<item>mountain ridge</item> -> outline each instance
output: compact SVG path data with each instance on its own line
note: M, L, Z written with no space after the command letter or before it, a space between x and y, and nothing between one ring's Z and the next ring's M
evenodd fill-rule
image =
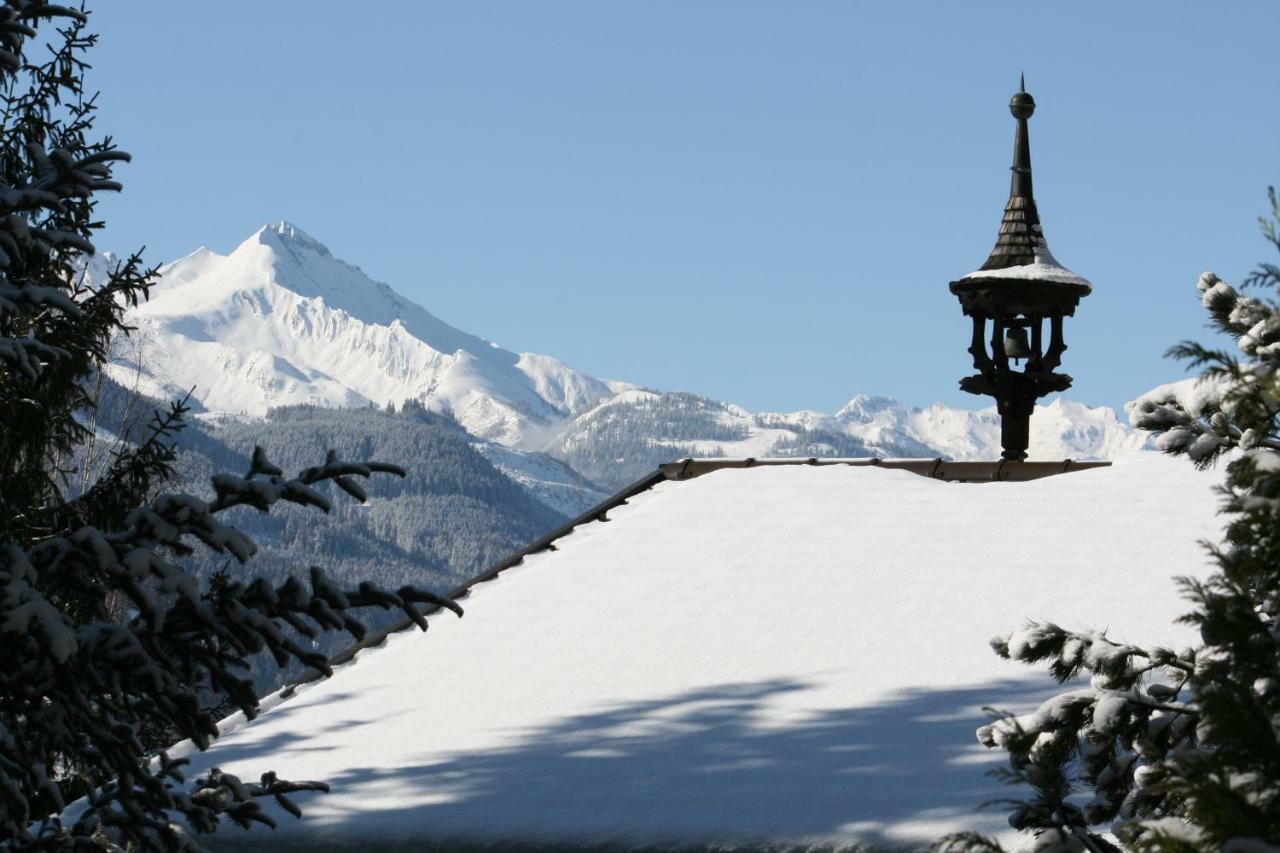
M259 229L225 256L204 248L163 267L151 299L128 312L141 337L159 340L158 357L137 364L150 394L170 397L175 389L196 386L195 395L206 410L259 415L275 404L307 404L345 407L417 400L429 409L451 415L476 436L517 445L526 430L543 427L614 392L617 386L588 376L548 356L516 353L451 326L331 253L325 246L285 220Z
M899 455L989 458L1000 456L999 419L994 407L973 411L937 404L912 408L890 398L856 394L838 412L757 412L687 392L653 391L627 382L598 379L545 354L517 353L452 326L355 266L334 256L323 243L283 219L258 229L225 256L203 247L163 267L150 300L129 311L128 321L137 326L134 355L117 358L114 378L156 397L173 397L193 388L197 411L259 416L275 406L305 404L344 408L398 406L409 400L454 419L504 472L536 490L562 513L597 494L538 454L546 453L605 489L617 486L640 466L682 455ZM1037 458L1109 458L1146 443L1106 407L1093 408L1060 398L1038 409L1032 421L1031 455Z

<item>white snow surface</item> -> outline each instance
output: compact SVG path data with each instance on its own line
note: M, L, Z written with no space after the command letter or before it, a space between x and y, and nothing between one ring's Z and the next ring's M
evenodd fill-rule
M1041 244L1034 249L1034 263L989 270L979 270L965 275L963 279L986 278L1027 279L1041 280L1064 284L1082 285L1092 290L1091 282L1061 265L1052 254L1041 238Z
M878 468L784 466L720 471L686 482L665 482L557 542L557 550L536 555L471 593L464 619L433 615L429 633L402 633L248 724L224 723L225 736L193 763L199 773L216 765L249 779L270 768L289 779L327 779L333 793L299 795L303 820L279 812L279 831L224 829L218 843L343 843L380 850L446 839L652 843L750 841L915 844L964 828L1011 836L1001 809L976 811L981 802L1014 793L983 775L1003 757L977 744L985 704L1026 712L1056 690L1046 672L996 658L986 643L993 634L1036 618L1076 628L1107 628L1115 640L1188 645L1195 635L1173 620L1188 609L1171 576L1207 574L1208 560L1197 540L1220 538L1214 474L1149 452L1125 457L1110 468L1077 472L1026 483L952 484Z
M195 387L195 396L205 409L260 416L271 406L306 403L335 406L383 405L416 398L434 410L451 412L468 431L479 437L517 445L526 430L545 427L615 391L618 384L597 380L546 356L512 353L488 341L456 329L330 253L326 247L286 221L262 227L226 257L203 248L166 267L149 301L129 312L127 321L137 325L150 357L142 359L145 391L165 399Z

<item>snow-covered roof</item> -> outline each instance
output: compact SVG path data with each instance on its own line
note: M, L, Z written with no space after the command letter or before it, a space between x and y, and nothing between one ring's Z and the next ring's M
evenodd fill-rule
M1207 557L1196 541L1220 535L1214 472L1197 472L1187 463L1144 452L1112 465L1028 482L961 485L871 466L775 466L719 470L687 481L658 483L486 583L466 598L467 616L433 615L429 633L396 633L327 680L306 686L251 724L235 725L193 764L198 772L216 765L247 778L273 768L284 778L327 780L332 794L299 795L303 820L281 813L278 831L222 829L219 845L245 838L269 845L341 842L383 849L441 839L664 843L726 841L917 843L956 829L1009 832L999 809L977 812L979 804L1009 792L983 774L1002 758L981 748L973 737L986 705L1022 709L1054 692L1048 675L996 658L986 640L1028 618L1110 630L1112 637L1184 645L1195 638L1172 620L1188 609L1170 577L1207 573Z
M1019 280L1035 280L1070 285L1083 286L1091 291L1092 285L1088 280L1072 272L1057 261L1044 243L1042 237L1038 237L1040 242L1033 250L1034 261L1030 263L990 269L981 269L963 276L962 280L989 278Z

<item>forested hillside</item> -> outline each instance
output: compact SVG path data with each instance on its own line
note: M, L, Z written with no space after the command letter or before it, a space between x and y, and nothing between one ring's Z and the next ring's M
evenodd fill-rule
M316 487L334 501L328 515L296 505L279 506L269 516L244 506L227 512L227 520L253 537L260 553L243 568L234 560L195 559L196 570L204 579L223 569L235 580L262 574L276 581L291 573L305 578L311 565L319 565L339 586L355 587L364 579L392 589L408 583L443 593L555 528L567 519L499 470L472 446L473 439L453 421L411 403L397 412L367 408L347 409L295 406L272 409L264 418L212 420L191 417L177 438L176 476L163 490L188 492L205 499L214 496L209 477L218 472L244 473L255 445L288 474L322 462L331 448L343 459L389 461L406 468L406 478L377 478L365 503L337 499L336 487L326 483ZM108 462L119 438L140 441L152 413L164 406L103 378L99 391L100 407L95 444L86 447L76 465L99 468ZM350 639L333 634L324 650L334 653ZM263 675L258 687L265 689L279 683L279 679ZM374 626L401 615L389 612L384 619L370 618ZM290 678L301 671L296 665L285 672Z
M396 414L368 409L338 409L298 406L271 410L266 419L197 426L180 439L183 486L199 494L209 492L208 477L216 471L245 469L254 445L260 445L277 465L290 472L320 462L331 447L344 459L372 459L395 462L408 470L406 479L381 479L365 504L335 501L332 512L320 517L299 507L262 516L241 509L235 523L254 537L261 549L253 570L288 571L317 561L342 584L368 578L386 586L412 582L445 590L564 522L564 517L538 501L472 449L467 435L446 419L418 409Z
M856 437L823 427L820 422L805 424L798 417L748 413L741 408L687 392L623 391L572 421L546 452L563 460L585 477L609 489L617 489L646 475L662 464L687 457L715 458L729 456L820 457L847 457L885 455L886 445L890 455L921 455L901 441L872 447Z

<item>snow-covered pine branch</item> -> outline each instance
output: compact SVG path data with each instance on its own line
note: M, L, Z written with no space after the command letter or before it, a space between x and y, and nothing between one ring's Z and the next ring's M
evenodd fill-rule
M323 782L279 780L267 767L257 783L216 771L190 784L162 749L186 737L202 749L218 734L216 722L229 706L255 716L260 704L250 679L250 655L267 650L280 665L300 661L327 674L330 667L310 641L325 632L366 633L357 609L397 609L426 629L425 612L442 607L461 612L450 600L411 586L388 591L368 582L339 587L317 565L280 583L221 574L204 587L185 559L200 549L225 554L244 564L257 550L252 538L226 520L236 506L268 512L282 501L328 510L334 490L365 501L365 481L377 474L404 475L394 464L344 461L332 455L289 478L258 448L245 475L216 475L211 502L186 494L160 494L176 460L171 441L187 410L181 401L154 418L150 431L67 497L65 463L87 437L95 400L89 385L105 363L113 337L128 332L122 312L145 298L155 275L136 253L99 282L84 274L86 256L94 252L97 194L122 188L112 169L130 158L108 137L94 139L95 98L84 89L85 54L97 41L86 29L88 13L38 0L0 1L0 413L0 720L0 846L7 850L198 850L189 830L210 831L222 820L271 823L256 801L269 797L296 815L291 792L326 789ZM58 816L74 803L65 825Z
M1238 291L1209 271L1201 275L1196 285L1212 327L1235 340L1237 355L1187 340L1170 349L1169 354L1205 371L1198 379L1159 387L1130 403L1127 410L1134 427L1158 433L1157 446L1168 454L1187 455L1197 466L1208 466L1234 447L1278 449L1276 416L1280 413L1280 391L1275 373L1280 365L1280 309L1274 301L1255 298Z
M252 718L259 703L247 676L250 655L267 649L281 667L296 659L329 675L327 660L300 641L324 631L345 631L359 640L366 628L350 611L363 607L398 608L426 630L423 607L462 610L451 600L408 585L391 592L366 582L345 591L330 582L319 567L311 567L309 588L294 577L274 586L261 578L247 583L229 581L207 592L175 557L203 546L247 562L257 548L249 537L217 517L234 506L249 505L267 512L278 500L329 507L315 487L327 481L399 471L394 465L344 462L335 457L286 479L258 447L247 476L219 475L219 499L213 504L183 493L163 495L131 512L119 532L83 526L38 542L26 551L10 543L0 561L0 669L33 686L21 720L3 730L22 737L13 750L29 754L34 763L0 763L0 791L43 791L54 810L65 806L63 792L47 768L74 755L76 777L97 790L90 808L66 829L54 818L32 829L25 824L37 816L18 801L0 808L0 827L21 845L43 846L67 833L83 839L102 832L112 839L181 850L190 841L168 826L167 810L183 814L196 829L216 825L217 803L234 821L265 820L246 799L263 794L226 782L200 781L197 795L186 799L166 783L178 765L162 763L159 771L148 770L150 752L140 734L154 727L205 748L218 733L213 710L201 697L212 689ZM131 617L124 622L111 621L108 595L123 594ZM296 789L274 781L263 789L277 797ZM47 578L65 578L48 589Z

